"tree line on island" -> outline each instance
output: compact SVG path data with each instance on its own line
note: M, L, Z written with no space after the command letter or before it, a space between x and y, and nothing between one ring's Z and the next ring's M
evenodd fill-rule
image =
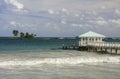
M27 32L26 33L22 32L20 32L17 30L13 30L13 35L16 37L20 36L18 37L23 38L32 38L36 37L36 34L31 33L33 34L31 34Z

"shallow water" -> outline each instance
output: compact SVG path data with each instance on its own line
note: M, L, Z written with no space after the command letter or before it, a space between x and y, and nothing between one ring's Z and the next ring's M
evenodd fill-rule
M0 75L1 79L119 79L120 77L119 72L120 74L120 65L118 64L107 64L103 63L105 64L90 65L86 64L74 65L47 65L45 64L41 66L42 65L32 66L33 67L29 66L13 67L4 68L0 68Z
M62 51L60 52L54 52L32 53L28 53L10 54L0 54L0 79L119 79L120 77L120 56L116 56L105 54L106 55L87 52L73 51Z

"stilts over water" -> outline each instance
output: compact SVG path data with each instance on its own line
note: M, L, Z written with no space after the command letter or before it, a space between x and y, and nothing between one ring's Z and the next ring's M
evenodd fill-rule
M103 35L92 31L89 31L89 32L82 34L78 36L79 38L79 39L77 47L76 45L68 46L63 45L63 47L61 48L66 49L73 49L77 50L75 49L82 51L95 51L96 52L101 51L108 52L108 50L111 54L113 52L117 54L118 52L119 49L120 51L120 42L106 42L102 40L107 37Z

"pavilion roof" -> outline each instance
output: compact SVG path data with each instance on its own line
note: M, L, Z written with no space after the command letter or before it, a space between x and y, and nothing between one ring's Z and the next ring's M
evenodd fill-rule
M79 35L79 37L103 37L104 39L105 36L101 34L91 31L89 31L83 34Z

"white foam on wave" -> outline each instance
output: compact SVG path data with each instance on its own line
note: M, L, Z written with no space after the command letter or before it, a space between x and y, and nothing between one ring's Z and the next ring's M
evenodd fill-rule
M69 64L74 65L79 64L84 63L82 64L96 63L120 63L120 56L105 56L103 57L75 57L61 58L46 58L42 59L28 60L16 60L12 61L14 60L4 61L0 61L0 66L27 66L38 65L49 64L64 65L71 65Z

